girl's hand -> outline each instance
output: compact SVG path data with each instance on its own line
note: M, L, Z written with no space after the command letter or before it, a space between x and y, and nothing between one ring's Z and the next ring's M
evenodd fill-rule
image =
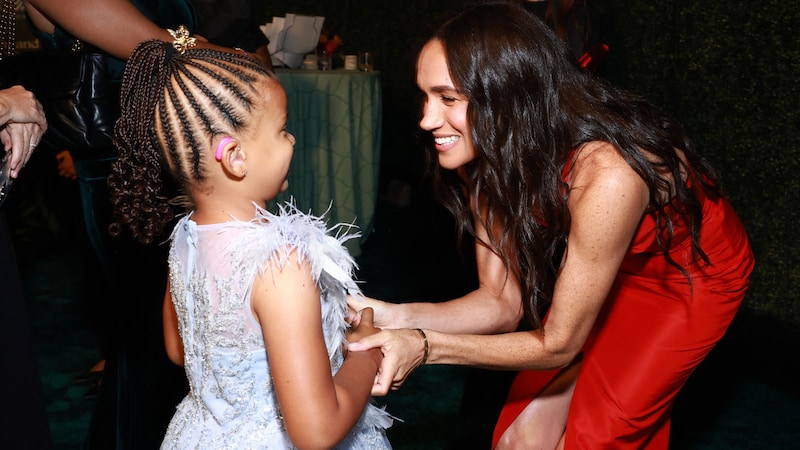
M358 318L354 321L355 324L351 323L351 327L348 333L348 340L357 340L374 335L380 331L380 329L373 327L373 310L370 308L365 308L358 312ZM382 362L383 356L379 349L375 349L362 354L370 355L374 360L378 373ZM378 375L376 375L375 380L378 381Z
M382 330L373 326L373 310L370 308L364 308L358 312L356 318L351 323L351 327L347 336L349 341L357 341L365 337L376 334Z
M402 329L398 330L384 330L361 339L356 342L350 343L348 349L352 352L379 349L384 356L374 385L372 389L372 395L381 396L387 395L390 390L399 390L410 373L422 363L424 356L424 343L418 331L411 329Z
M385 302L361 295L348 295L347 298L349 310L348 319L354 327L357 325L358 317L357 313L365 308L371 308L373 311L374 325L379 328L393 328L392 323L392 315L390 311L391 304Z

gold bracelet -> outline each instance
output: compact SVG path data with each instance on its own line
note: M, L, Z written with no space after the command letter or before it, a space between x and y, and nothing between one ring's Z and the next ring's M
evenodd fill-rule
M425 332L421 329L419 328L414 329L419 333L423 340L424 346L424 354L421 364L420 362L420 366L425 365L428 359L429 355L430 348L429 346L429 342Z

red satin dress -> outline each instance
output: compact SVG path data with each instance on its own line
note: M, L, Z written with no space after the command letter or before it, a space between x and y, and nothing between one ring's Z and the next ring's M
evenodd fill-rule
M690 230L674 216L674 237L670 256L690 273L691 282L665 259L656 239L654 214L645 215L636 233L600 315L584 347L583 360L568 416L565 440L565 449L668 449L671 410L676 396L692 372L724 334L738 310L748 287L754 259L743 225L727 200L723 198L713 200L698 192L703 208L703 221L700 234L700 246L710 259L711 265L692 263ZM493 447L518 415L542 390L559 371L522 371L514 381L494 432Z

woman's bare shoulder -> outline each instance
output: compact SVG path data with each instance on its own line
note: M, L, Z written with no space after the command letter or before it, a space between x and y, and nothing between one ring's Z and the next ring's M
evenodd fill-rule
M567 179L571 192L571 199L575 201L588 191L593 191L602 193L601 197L608 197L612 198L637 193L635 197L643 206L647 204L648 194L648 189L644 181L639 175L627 162L620 152L611 143L598 141L585 144L576 151L572 167Z
M571 163L571 169L569 175L569 181L583 181L594 180L600 177L621 175L627 173L635 173L619 151L610 143L602 141L593 141L582 145L576 150Z

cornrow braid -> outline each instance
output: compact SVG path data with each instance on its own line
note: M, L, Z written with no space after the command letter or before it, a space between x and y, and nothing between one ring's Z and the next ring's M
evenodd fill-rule
M257 98L256 84L265 79L275 79L274 75L258 62L244 55L194 47L181 54L176 53L168 42L149 40L138 45L127 62L122 81L120 115L115 127L115 142L119 155L112 167L108 181L115 218L110 230L115 235L120 234L125 227L134 238L143 243L152 243L175 217L175 211L166 194L163 172L168 172L181 188L205 179L202 152L208 150L215 136L223 134L233 135L244 130Z

